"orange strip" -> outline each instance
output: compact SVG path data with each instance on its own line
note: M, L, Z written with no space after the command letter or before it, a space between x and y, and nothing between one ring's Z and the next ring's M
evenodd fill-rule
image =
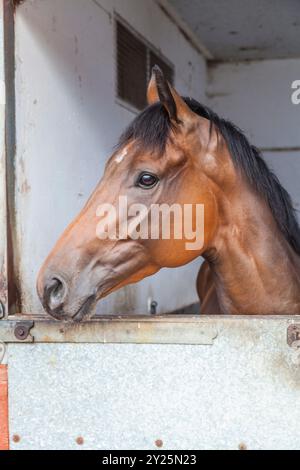
M7 365L0 365L0 450L9 450L9 442L8 421L8 382Z

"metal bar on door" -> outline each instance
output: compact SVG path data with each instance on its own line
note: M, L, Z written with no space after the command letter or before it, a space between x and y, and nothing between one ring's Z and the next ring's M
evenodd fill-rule
M7 198L6 175L6 131L5 127L6 107L5 67L4 25L4 1L0 1L0 6L0 319L4 318L7 314L8 310L8 299L7 262Z

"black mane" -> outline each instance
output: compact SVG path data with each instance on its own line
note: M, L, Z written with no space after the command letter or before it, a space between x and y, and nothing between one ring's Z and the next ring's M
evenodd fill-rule
M200 116L208 119L224 138L228 146L234 164L243 174L251 185L267 202L280 230L295 252L300 255L300 228L297 221L296 214L290 195L281 185L276 175L270 170L258 149L251 145L241 130L229 121L221 118L207 107L190 98L183 98L191 110ZM164 151L172 125L167 112L162 104L158 102L148 107L137 116L122 135L119 142L120 147L133 139L138 141L146 149Z

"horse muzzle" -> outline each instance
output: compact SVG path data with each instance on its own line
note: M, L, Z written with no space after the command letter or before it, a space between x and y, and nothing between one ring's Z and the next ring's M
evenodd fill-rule
M54 318L58 320L70 320L79 322L88 316L90 317L93 312L93 308L97 302L97 298L96 294L90 294L83 296L78 296L74 302L71 301L71 290L62 275L55 275L45 278L42 273L40 273L37 285L37 289L39 297L46 312Z

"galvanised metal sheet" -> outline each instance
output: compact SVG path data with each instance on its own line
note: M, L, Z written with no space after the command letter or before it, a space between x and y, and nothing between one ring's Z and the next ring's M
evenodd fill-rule
M157 440L162 440L164 449L268 449L296 449L300 447L300 409L298 405L300 386L299 350L287 344L287 328L295 319L282 317L242 319L216 317L211 319L218 331L212 345L99 344L13 344L8 346L10 422L11 445L12 449L153 449ZM77 443L79 437L83 439L83 446Z

